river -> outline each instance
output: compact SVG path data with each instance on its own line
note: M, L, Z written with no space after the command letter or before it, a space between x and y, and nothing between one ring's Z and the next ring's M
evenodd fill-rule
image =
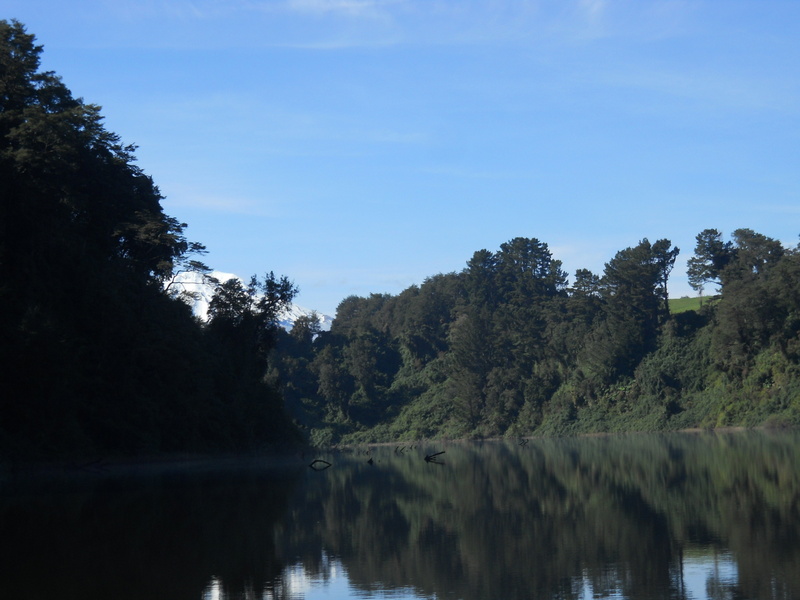
M222 600L415 599L676 599L800 598L800 435L794 432L753 432L642 434L580 438L406 444L299 455L278 467L265 460L132 472L99 465L55 476L7 479L0 487L1 597L27 599L162 599Z

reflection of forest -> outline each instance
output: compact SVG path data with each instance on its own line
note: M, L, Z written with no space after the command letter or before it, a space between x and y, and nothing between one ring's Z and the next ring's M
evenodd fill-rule
M627 598L684 598L684 555L700 548L731 552L738 565L739 582L708 580L707 597L800 598L800 476L796 471L800 450L797 435L753 432L726 434L651 435L532 441L524 447L512 442L446 446L445 465L432 465L423 461L424 450L399 453L392 449L374 450L372 467L363 455L337 456L332 470L308 476L279 534L279 550L287 561L300 556L307 571L320 573L320 539L325 550L342 561L354 586L374 590L375 581L388 588L414 586L420 594L445 598L485 598L578 597L582 585L589 584L596 594L619 591Z
M278 579L283 568L275 554L272 538L275 522L281 518L298 473L250 467L200 473L169 473L122 478L115 475L84 473L67 481L31 483L3 482L0 488L0 573L3 598L49 599L116 600L161 598L199 600L212 577L221 581L222 597L235 598L244 590L262 590Z
M800 598L800 435L752 432L731 434L641 435L589 438L444 445L426 448L386 449L324 455L334 466L318 473L301 464L280 476L259 467L203 473L182 473L128 480L90 475L68 486L3 484L0 495L0 574L5 598L202 598L204 592L216 598L298 598L285 583L295 572L326 580L334 563L343 565L351 584L366 593L378 589L412 588L420 595L441 598L579 598L585 585L598 597L606 593L629 598L689 598L684 576L698 561L717 556L725 567L703 582L708 598ZM424 454L442 450L443 465L424 462Z

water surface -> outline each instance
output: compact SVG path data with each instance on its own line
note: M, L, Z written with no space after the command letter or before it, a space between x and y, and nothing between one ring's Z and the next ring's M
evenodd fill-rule
M435 598L439 599L608 598L655 599L800 598L800 438L794 433L745 432L717 434L634 435L615 437L390 446L297 456L291 466L277 471L258 461L237 467L131 476L100 472L60 481L9 481L3 484L0 504L4 598L79 598L270 599ZM321 471L307 467L315 457L332 464Z

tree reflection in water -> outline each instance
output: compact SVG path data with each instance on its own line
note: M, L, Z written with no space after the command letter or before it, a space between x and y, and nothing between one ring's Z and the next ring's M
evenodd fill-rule
M413 452L393 453L391 448L374 448L369 465L363 452L320 455L333 466L321 472L307 469L307 461L280 478L260 467L217 473L175 475L126 481L110 478L65 487L7 486L0 498L0 526L4 596L32 598L206 598L210 599L429 598L445 599L612 598L649 599L800 598L800 488L798 435L788 433L750 433L649 435L530 441L527 445L507 442L420 445ZM427 463L424 456L447 449L445 466Z
M246 590L263 590L280 577L284 565L278 560L272 540L275 524L285 513L289 494L299 478L300 470L271 470L255 464L226 464L223 468L186 472L180 471L113 474L83 473L56 480L7 481L0 492L0 578L3 582L2 598L99 600L111 598L121 600L201 598L209 581L216 577L223 598L237 598Z
M322 548L341 561L352 585L366 597L377 581L386 590L412 585L418 598L578 598L589 597L644 598L800 598L800 479L795 467L800 450L797 434L743 433L650 435L531 441L526 446L508 442L448 445L446 468L425 464L422 459L432 448L422 447L412 456L373 451L377 463L371 468L354 456L349 460L341 456L325 477L307 477L277 534L282 557L299 556L307 574L320 573L315 561Z

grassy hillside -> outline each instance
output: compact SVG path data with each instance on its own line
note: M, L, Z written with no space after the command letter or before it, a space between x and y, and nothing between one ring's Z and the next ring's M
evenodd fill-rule
M677 314L691 310L699 310L704 303L712 302L717 300L719 296L689 297L685 297L669 299L669 309L672 314Z

